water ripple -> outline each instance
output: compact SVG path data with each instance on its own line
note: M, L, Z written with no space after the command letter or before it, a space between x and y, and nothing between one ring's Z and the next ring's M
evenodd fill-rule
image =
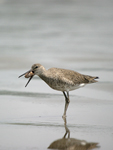
M38 97L36 96L41 97L50 97L54 95L55 96L60 96L60 94L53 94L43 93L39 93L27 92L15 91L1 90L0 91L0 95L5 95L18 96L31 97Z

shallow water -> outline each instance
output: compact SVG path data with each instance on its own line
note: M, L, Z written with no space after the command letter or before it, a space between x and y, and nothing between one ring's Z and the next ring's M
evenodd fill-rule
M113 149L113 116L112 118L113 110L113 41L112 43L113 35L113 20L112 16L113 12L113 4L111 0L103 1L94 1L86 0L85 2L78 0L63 1L53 0L37 0L39 1L31 0L24 1L10 0L2 0L0 3L0 86L0 149L3 150L28 150L47 149L52 142L63 137L65 133L64 121L62 117L64 106L64 98L62 93L51 89L42 81L38 77L34 77L26 89L25 86L27 79L23 78L18 78L19 75L30 69L33 63L41 63L47 68L54 67L65 68L75 70L81 73L100 77L99 82L95 84L92 84L78 90L70 92L70 97L71 101L67 113L67 126L70 131L70 137L76 139L83 140L90 142L98 143L100 150Z

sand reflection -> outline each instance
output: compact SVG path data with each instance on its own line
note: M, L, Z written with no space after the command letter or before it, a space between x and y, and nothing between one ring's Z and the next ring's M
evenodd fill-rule
M63 137L63 138L53 141L48 148L49 149L55 149L70 150L88 150L96 148L99 148L98 143L88 142L84 140L74 139L76 138L70 138L70 131L67 126L66 118L62 119L64 120L64 124L65 130L66 131Z

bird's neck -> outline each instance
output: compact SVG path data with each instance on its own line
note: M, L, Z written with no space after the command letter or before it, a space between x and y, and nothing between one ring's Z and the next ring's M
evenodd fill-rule
M43 70L42 74L38 75L40 78L48 84L49 82L50 76L49 78L48 70L44 69L46 70Z
M37 74L41 79L46 76L47 72L46 74L47 70L42 66L41 65L40 71L39 69Z

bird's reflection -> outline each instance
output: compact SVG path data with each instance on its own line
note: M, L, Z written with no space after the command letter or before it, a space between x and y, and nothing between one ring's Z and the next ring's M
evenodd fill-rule
M66 118L63 118L64 122L65 131L66 131L63 137L63 138L57 140L53 142L52 142L48 148L49 149L56 149L61 150L59 149L64 150L88 150L96 148L98 148L98 143L89 143L84 140L79 140L74 138L70 138L70 131L67 126ZM66 137L67 135L67 139Z

